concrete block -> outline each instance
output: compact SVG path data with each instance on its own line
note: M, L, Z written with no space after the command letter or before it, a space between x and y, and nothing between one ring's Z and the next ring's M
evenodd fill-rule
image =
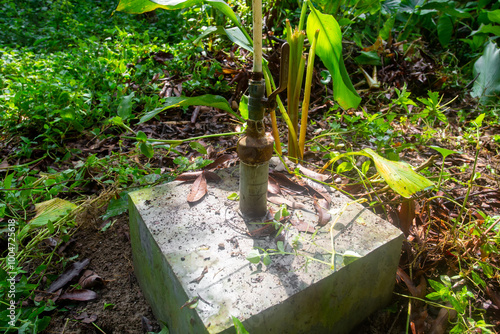
M238 170L230 169L217 171L223 181L217 184L209 183L208 194L195 205L190 205L186 199L192 185L176 181L152 188L139 190L129 194L130 229L135 275L158 320L163 321L173 333L235 333L231 316L239 318L250 333L347 333L372 312L386 305L391 298L403 237L400 231L357 203L346 205L351 200L337 192L331 192L331 221L314 234L299 233L293 226L287 226L282 237L286 252L297 255L271 255L271 265L253 264L245 259L253 248L277 249L277 239L273 236L253 238L247 232L263 226L246 222L238 214L238 203L227 198L238 189ZM302 209L289 209L293 215L315 226L317 219L312 198L296 195L288 198L303 205ZM194 298L199 298L196 308L191 309L185 304ZM358 254L359 258L348 257L343 254Z

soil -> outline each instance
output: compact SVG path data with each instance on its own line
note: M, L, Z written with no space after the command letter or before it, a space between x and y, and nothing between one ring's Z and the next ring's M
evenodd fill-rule
M66 257L78 255L78 260L89 259L91 263L86 267L99 275L106 282L102 286L94 289L99 296L96 300L85 302L73 302L66 305L67 312L59 312L53 315L50 326L44 333L84 334L101 333L144 333L150 331L158 332L160 328L154 317L151 308L145 299L142 293L134 273L131 248L129 237L128 214L123 214L113 218L114 224L104 232L100 231L106 223L100 217L105 211L105 207L96 209L90 208L83 214L76 217L80 227L73 237L74 241L64 250ZM96 317L95 325L84 322Z

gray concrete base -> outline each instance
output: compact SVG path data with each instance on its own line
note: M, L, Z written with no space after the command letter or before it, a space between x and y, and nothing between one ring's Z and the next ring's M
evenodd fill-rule
M129 202L130 228L135 274L157 318L168 326L170 333L235 333L231 316L239 318L250 333L347 333L372 312L386 305L391 297L403 236L399 230L356 203L344 206L351 201L340 193L332 192L331 221L314 234L299 233L293 226L287 226L283 239L285 251L297 255L273 255L269 266L252 264L245 258L255 246L264 249L277 249L277 242L274 236L251 238L247 230L254 230L263 225L247 224L238 214L238 202L227 199L229 195L238 190L238 169L217 171L223 181L217 184L209 183L208 193L197 205L190 205L186 199L192 183L173 182L153 188L131 192ZM304 205L303 209L289 209L292 215L315 226L318 221L312 199L308 197L294 196L288 198ZM194 298L199 298L197 306L192 309L186 304ZM357 253L359 258L344 256ZM338 215L339 219L332 225Z

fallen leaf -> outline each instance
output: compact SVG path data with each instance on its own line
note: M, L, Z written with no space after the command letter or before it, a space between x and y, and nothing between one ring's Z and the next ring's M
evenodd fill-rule
M79 280L79 284L83 290L84 289L85 289L93 287L104 283L104 280L92 270L85 270Z
M299 165L298 167L300 172L306 176L320 181L325 182L330 178L331 178L331 175L327 175L318 173Z
M331 202L331 197L330 195L323 185L313 181L309 179L305 179L306 186L309 190L311 194L312 195L316 194L324 198L327 202Z
M325 199L321 199L317 200L314 196L314 206L318 214L318 225L320 226L324 226L329 222L331 218L331 214L328 212L329 208L329 201L328 203Z
M205 170L215 169L225 162L234 158L233 157L231 154L224 154L220 156L211 163L203 168Z
M89 259L85 259L84 261L78 262L73 263L69 269L62 274L51 284L47 290L47 292L52 293L58 290L63 287L74 278L78 276L81 271L88 265L90 261Z
M204 172L197 177L191 188L191 191L187 198L187 202L193 203L198 201L204 197L207 192L207 184Z
M293 191L297 193L302 193L306 192L307 189L291 180L286 176L281 173L273 172L269 174L276 180L279 185Z
M76 290L62 294L59 298L59 300L65 300L84 301L88 301L96 299L98 297L97 293L91 290L83 289L81 290Z
M216 173L209 171L198 171L194 172L187 172L183 173L176 177L175 181L183 181L185 182L194 181L202 174L204 174L207 181L216 182L218 182L222 180Z
M276 195L281 194L281 191L279 185L275 179L273 177L269 176L268 183L268 192L269 192Z
M75 320L79 320L83 323L89 324L95 322L97 319L98 318L96 314L91 314L89 317L87 313L88 312L84 312L74 318Z
M453 321L457 314L457 311L453 309L442 308L439 312L437 317L432 324L431 330L428 334L444 334L449 323ZM447 307L451 307L451 303L447 303Z
M300 232L310 233L314 233L315 232L315 228L310 224L309 224L302 220L295 218L293 219L291 219L291 224Z
M288 206L287 207L295 209L304 209L306 208L304 204L296 202L293 202L284 198L280 196L268 196L268 201L274 204L279 205L285 204Z

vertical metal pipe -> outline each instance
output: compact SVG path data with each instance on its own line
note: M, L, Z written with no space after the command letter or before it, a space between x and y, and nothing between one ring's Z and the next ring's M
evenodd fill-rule
M254 53L253 72L262 73L262 0L252 0L253 20L253 43Z

